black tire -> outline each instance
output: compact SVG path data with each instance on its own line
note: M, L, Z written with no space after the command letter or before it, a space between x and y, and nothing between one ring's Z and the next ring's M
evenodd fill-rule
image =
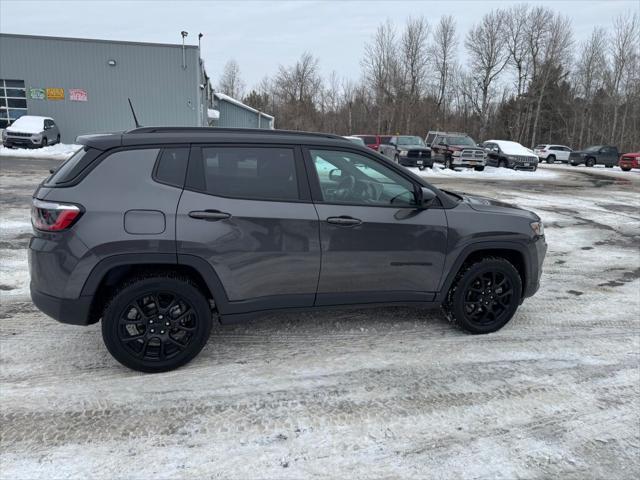
M622 171L629 171L632 169L629 167L619 167L623 170Z
M400 156L396 154L394 158L395 163L399 164L400 162L399 157Z
M423 165L419 165L418 167L420 171L424 170L426 167Z
M451 158L448 155L444 160L444 168L454 170L454 166L453 166Z
M58 134L56 138L56 144L59 144L60 142L60 135Z
M547 163L552 164L550 163L555 163L556 159L557 158L553 155L549 155L546 160Z
M594 167L596 163L594 158L590 157L585 160L585 166L588 167Z
M196 356L207 343L212 325L212 313L208 300L196 285L189 278L170 273L137 276L125 282L110 299L104 311L102 321L102 333L104 342L108 350L115 359L126 367L143 372L162 372L172 370L186 364Z
M476 171L483 171L485 170L485 166L475 166L474 169Z
M47 137L43 137L41 143L40 147L42 148L47 146L48 145L48 141Z
M613 165L605 165L606 168L613 168Z
M500 160L498 163L498 167L507 168L508 168L508 165L506 161L504 160Z
M514 315L520 303L522 292L522 283L519 273L513 265L505 259L497 257L488 257L478 261L464 265L456 277L447 295L443 308L449 320L468 332L475 334L484 334L494 332L503 327Z

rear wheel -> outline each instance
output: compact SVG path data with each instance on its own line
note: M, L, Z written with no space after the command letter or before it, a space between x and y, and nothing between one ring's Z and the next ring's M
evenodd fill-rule
M41 147L45 147L49 144L48 143L47 137L43 137L41 141L40 147L43 148Z
M102 334L105 345L114 358L129 368L145 372L161 372L174 369L187 363L197 355L205 345L209 337L212 324L212 313L207 299L194 283L187 278L168 273L150 276L140 276L127 281L113 296L104 311L102 322Z
M510 262L502 258L489 257L464 266L457 275L444 303L443 307L449 319L470 333L479 334L495 332L504 326L514 315L520 303L522 288L522 283L519 273Z
M590 157L585 160L585 166L590 167L594 167L596 162L595 163L595 159Z
M554 155L549 155L546 160L547 163L552 164L550 163L555 163L556 159Z

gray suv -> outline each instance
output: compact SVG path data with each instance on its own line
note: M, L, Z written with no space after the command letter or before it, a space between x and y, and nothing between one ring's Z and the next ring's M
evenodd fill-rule
M17 119L9 126L3 130L2 135L3 145L9 148L16 147L37 148L60 143L60 132L58 127L52 118L46 117L25 115Z
M492 333L507 323L523 300L537 291L546 247L541 218L529 211L488 199L440 190L380 154L335 135L280 131L211 128L145 127L122 133L78 137L83 148L46 179L34 193L32 211L34 233L29 246L32 300L41 311L62 322L86 326L101 320L104 343L115 358L127 367L148 372L166 371L187 363L199 353L208 340L213 321L233 322L276 310L292 311L347 305L399 305L442 306L449 319L471 333Z

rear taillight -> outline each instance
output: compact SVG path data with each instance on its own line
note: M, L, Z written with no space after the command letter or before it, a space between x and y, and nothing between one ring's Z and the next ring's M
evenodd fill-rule
M54 232L65 230L74 224L82 214L82 209L77 205L55 202L49 202L33 199L31 214L33 227L39 230Z

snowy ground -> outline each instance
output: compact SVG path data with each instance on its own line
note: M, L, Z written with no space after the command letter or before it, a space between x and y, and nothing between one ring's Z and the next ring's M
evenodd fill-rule
M2 191L0 243L0 477L9 479L56 478L300 478L305 477L376 478L639 478L640 466L640 176L635 172L616 172L608 169L543 165L539 172L498 172L500 178L474 172L435 174L429 179L445 188L501 198L536 211L546 222L549 247L540 292L524 303L512 321L502 331L486 336L469 336L448 325L437 312L400 308L279 315L246 324L215 328L208 346L193 363L177 371L159 375L141 375L119 366L102 346L99 324L84 328L59 324L38 312L26 297L26 250L29 232L28 205L33 188L57 162L1 157L0 184Z
M7 148L1 145L0 146L0 157L26 158L31 159L65 160L75 153L79 149L81 148L81 145L71 144L58 144L36 149L14 148Z

